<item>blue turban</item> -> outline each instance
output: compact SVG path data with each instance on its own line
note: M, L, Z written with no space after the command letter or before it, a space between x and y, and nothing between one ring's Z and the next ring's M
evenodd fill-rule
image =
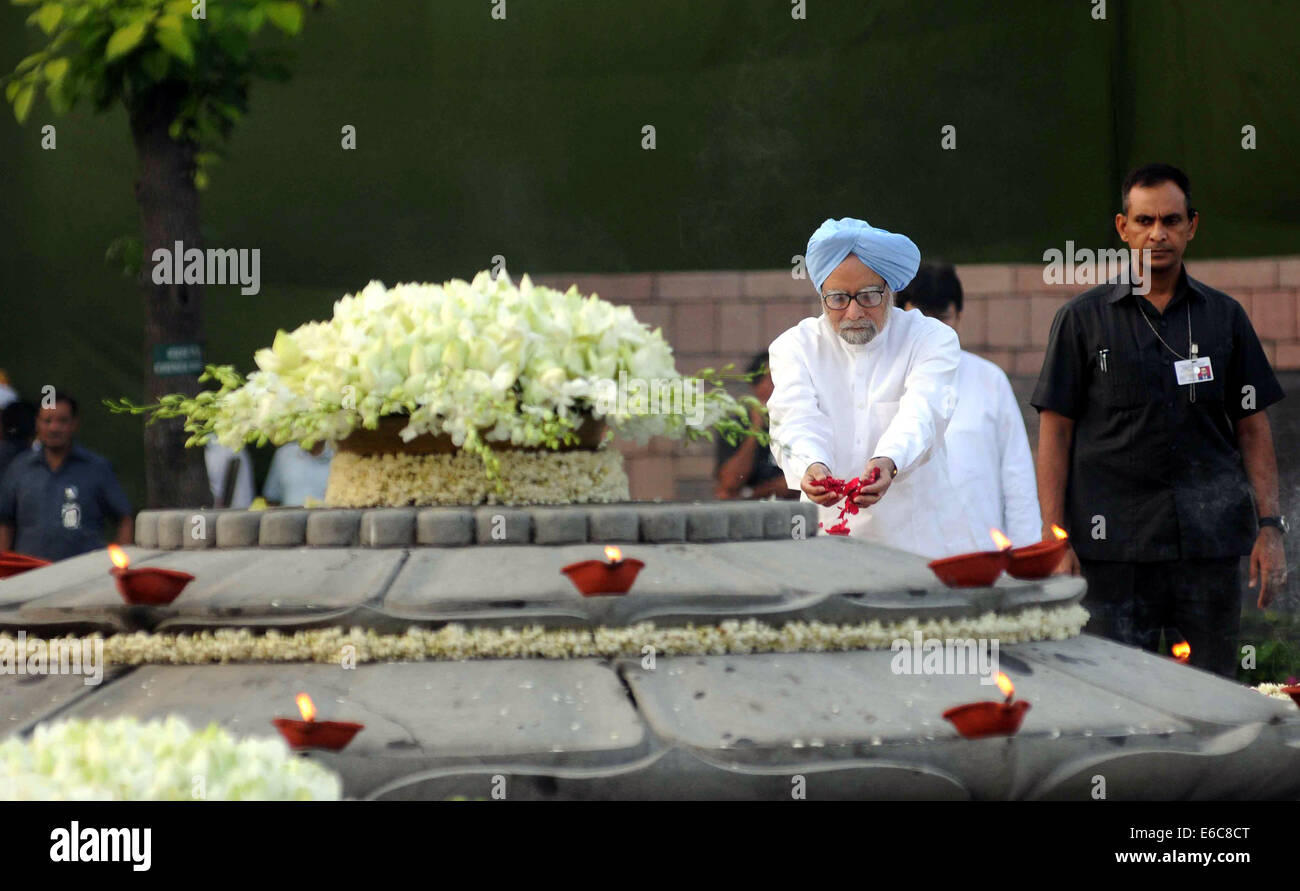
M839 220L827 219L810 238L806 252L806 265L815 288L819 294L826 279L851 252L874 272L881 276L893 291L898 292L905 288L915 275L920 264L920 252L916 245L906 236L873 227L866 221L847 217Z

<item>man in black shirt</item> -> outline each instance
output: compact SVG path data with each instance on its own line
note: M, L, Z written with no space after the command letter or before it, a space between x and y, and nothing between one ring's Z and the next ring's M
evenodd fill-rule
M1059 571L1082 572L1089 584L1085 604L1092 613L1088 631L1155 651L1163 629L1178 629L1191 645L1191 663L1227 676L1235 675L1241 598L1240 557L1250 554L1250 586L1259 585L1259 604L1266 607L1285 583L1284 518L1279 515L1276 461L1266 408L1284 396L1243 308L1230 297L1187 276L1181 258L1198 225L1187 177L1175 167L1158 164L1137 169L1125 179L1116 227L1123 242L1147 258L1138 287L1116 282L1099 286L1073 299L1056 314L1038 384L1031 401L1040 412L1038 483L1046 539L1053 523L1069 531L1071 546Z

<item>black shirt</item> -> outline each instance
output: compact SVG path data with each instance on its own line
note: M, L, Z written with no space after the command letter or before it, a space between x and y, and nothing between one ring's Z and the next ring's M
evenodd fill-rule
M1103 284L1074 298L1056 313L1040 377L1030 403L1040 410L1052 410L1075 421L1066 498L1067 526L1075 552L1083 559L1141 562L1248 555L1257 533L1253 496L1237 444L1235 422L1280 400L1284 395L1243 308L1234 299L1187 276L1185 269L1163 314L1126 284ZM1212 363L1213 381L1179 386L1173 363L1189 355L1189 312L1192 340Z

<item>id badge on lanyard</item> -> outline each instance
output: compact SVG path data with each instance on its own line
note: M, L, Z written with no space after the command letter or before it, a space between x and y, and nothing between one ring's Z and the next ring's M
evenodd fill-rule
M1194 357L1174 362L1174 368L1178 385L1193 385L1214 380L1210 357Z

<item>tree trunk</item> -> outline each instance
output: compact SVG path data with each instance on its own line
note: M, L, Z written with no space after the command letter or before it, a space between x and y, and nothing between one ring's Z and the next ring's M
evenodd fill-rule
M146 398L150 403L168 392L197 393L200 389L196 374L161 377L154 374L154 347L162 344L203 343L202 285L173 280L172 284L155 285L153 281L154 251L164 247L171 256L179 240L186 250L202 247L197 190L193 178L196 147L190 142L173 140L167 133L183 95L183 87L163 84L137 102L129 117L140 168L135 192L141 209L143 254L141 272L146 310L144 354ZM206 506L212 503L202 448L184 448L187 437L180 419L157 421L144 427L147 503L149 508Z

